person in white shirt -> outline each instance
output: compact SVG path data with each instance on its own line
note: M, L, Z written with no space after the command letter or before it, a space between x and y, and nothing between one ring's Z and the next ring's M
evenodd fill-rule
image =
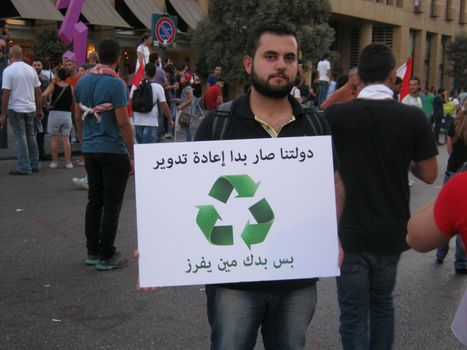
M141 43L137 48L137 59L135 72L138 71L139 66L140 66L142 62L145 66L149 61L149 57L150 53L149 47L151 44L152 39L150 34L146 32L142 34L141 39L140 38Z
M317 71L318 74L317 79L319 83L319 88L318 107L326 100L328 93L329 86L331 79L331 65L329 61L329 55L324 55L322 60L318 62Z
M161 108L161 110L168 121L169 127L173 126L170 109L166 101L164 90L160 84L152 82L156 74L156 66L152 63L147 63L144 68L145 74L145 79L150 80L153 94L153 101L154 105L150 113L133 112L133 122L135 129L135 136L138 144L147 143L155 143L157 139L159 123L158 113L158 102ZM134 92L137 88L133 86L130 92L130 98L132 98Z
M7 115L14 132L16 141L17 161L16 169L10 172L11 175L29 175L33 172L39 172L39 153L36 138L36 131L34 125L36 117L41 121L43 118L41 92L40 88L41 84L34 68L22 61L22 50L20 46L14 44L9 51L9 56L11 64L4 70L3 74L2 87L3 91L2 98L2 109L0 115L0 125L4 125Z
M419 108L423 110L423 103L421 97L419 96L420 92L420 82L419 78L415 77L413 77L409 82L409 94L404 97L401 102L404 104L414 106Z

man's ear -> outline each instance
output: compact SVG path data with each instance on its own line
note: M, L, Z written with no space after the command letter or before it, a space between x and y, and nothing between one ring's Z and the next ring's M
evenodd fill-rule
M247 74L250 75L252 70L253 60L252 56L246 55L243 58L243 62L244 68Z

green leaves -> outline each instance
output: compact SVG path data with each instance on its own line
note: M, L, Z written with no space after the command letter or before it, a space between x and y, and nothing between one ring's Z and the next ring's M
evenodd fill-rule
M204 75L208 75L218 63L223 66L223 77L228 83L245 84L248 80L243 68L242 59L246 52L246 42L249 32L260 23L268 21L278 21L291 24L297 29L302 47L303 62L311 61L316 62L322 55L327 52L334 39L334 31L326 22L330 15L330 5L328 0L270 0L266 1L256 0L210 0L208 18L200 22L196 28L189 34L191 45L199 51L199 63L197 69Z
M455 37L454 41L448 45L446 52L447 57L450 62L451 67L447 72L449 76L454 77L454 88L462 88L467 87L467 33L461 33Z

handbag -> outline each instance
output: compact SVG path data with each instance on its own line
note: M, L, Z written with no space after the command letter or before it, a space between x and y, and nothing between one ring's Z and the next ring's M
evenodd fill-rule
M179 117L178 120L178 122L179 126L184 127L186 127L190 125L192 117L191 115L185 112L182 112Z

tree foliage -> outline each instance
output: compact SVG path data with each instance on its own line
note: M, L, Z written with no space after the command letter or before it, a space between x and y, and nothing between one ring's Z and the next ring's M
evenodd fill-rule
M301 43L303 62L311 61L316 62L324 53L328 52L330 46L334 39L334 31L326 22L330 15L330 5L328 0L223 0L210 0L208 17L201 21L196 28L190 32L191 45L199 51L199 63L197 67L201 74L206 75L219 63L223 68L223 78L230 83L242 83L246 81L242 61L245 51L247 37L250 31L260 23L278 21L290 24L296 29Z
M451 68L447 71L448 75L454 78L454 88L458 89L459 88L467 87L467 33L462 33L457 35L453 41L448 46L446 52L447 57L451 64Z
M35 57L42 58L48 61L51 61L57 64L57 63L61 62L61 58L64 52L69 49L69 46L63 43L58 37L56 30L44 30L46 31L37 32L35 38L34 42L31 48L34 53Z

